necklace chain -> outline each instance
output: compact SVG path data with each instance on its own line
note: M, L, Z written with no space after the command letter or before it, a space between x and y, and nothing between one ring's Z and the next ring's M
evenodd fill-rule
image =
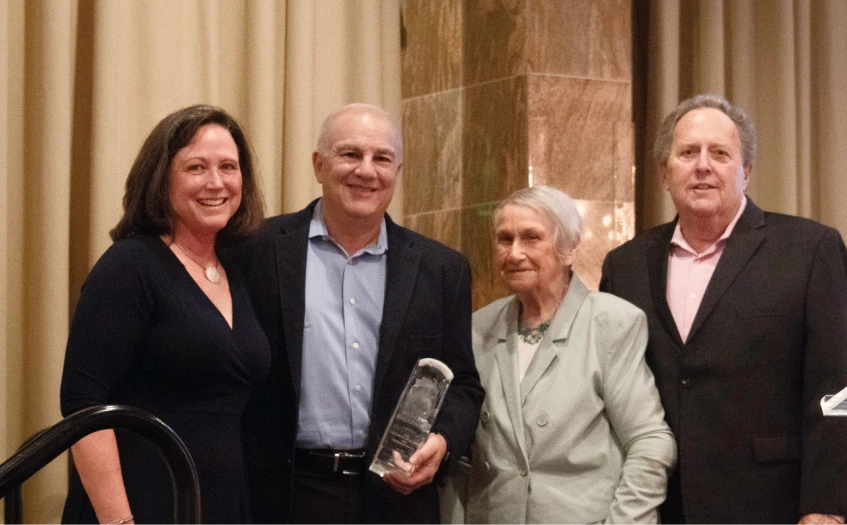
M214 284L220 284L221 280L221 276L218 270L219 262L219 258L215 257L214 265L205 266L199 262L185 249L177 242L174 239L173 243L179 248L182 253L198 266L204 270L206 279Z

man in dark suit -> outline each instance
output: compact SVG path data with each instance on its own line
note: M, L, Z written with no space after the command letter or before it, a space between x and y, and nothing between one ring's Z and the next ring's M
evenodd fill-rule
M458 458L472 442L484 393L473 361L470 333L471 312L470 269L463 255L393 223L386 213L404 158L399 130L384 110L375 106L354 103L328 116L322 127L312 162L323 196L301 211L268 219L259 235L235 255L249 283L255 307L275 352L269 383L252 397L245 415L245 434L254 522L436 522L440 519L437 494L432 481L444 462ZM423 357L438 358L450 367L455 376L428 440L410 459L414 469L409 477L393 474L380 478L367 469L415 363Z
M611 252L605 260L600 288L634 303L648 314L650 335L646 356L656 378L669 425L678 439L679 463L669 481L668 498L660 510L663 523L760 522L843 523L847 505L847 422L822 416L820 397L840 391L847 383L847 250L838 232L811 220L761 211L745 194L755 155L756 139L753 123L744 111L715 95L701 95L685 101L662 123L654 150L664 182L678 213L676 220L649 230Z

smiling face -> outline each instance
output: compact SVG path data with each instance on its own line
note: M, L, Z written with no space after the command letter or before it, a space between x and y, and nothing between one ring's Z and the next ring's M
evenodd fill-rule
M749 180L749 170L744 168L740 137L737 127L728 116L719 110L711 108L699 108L686 113L676 124L668 163L661 169L665 187L670 194L681 221L712 220L726 225L732 220L740 205Z
M173 215L174 237L187 233L196 237L213 236L224 227L240 206L242 193L242 177L237 146L230 133L220 125L210 124L200 128L188 145L178 151L171 161L169 192L169 200Z
M390 121L379 115L363 112L352 112L338 116L333 123L328 136L328 151L313 153L313 166L317 180L322 186L322 206L326 218L338 225L359 223L363 220L381 221L393 195L395 184L401 169L399 134Z
M519 295L534 292L542 294L556 285L564 282L569 268L573 261L573 251L564 260L557 254L553 225L537 212L529 208L509 204L502 209L501 216L495 231L495 261L501 276L510 291Z

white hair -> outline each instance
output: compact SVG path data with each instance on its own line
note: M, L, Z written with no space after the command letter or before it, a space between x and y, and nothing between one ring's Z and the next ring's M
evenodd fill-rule
M573 199L565 193L553 186L541 185L518 190L499 203L493 214L493 222L496 227L502 218L503 209L509 205L519 206L533 210L549 221L553 227L553 233L556 251L563 260L573 251L580 242L582 222Z

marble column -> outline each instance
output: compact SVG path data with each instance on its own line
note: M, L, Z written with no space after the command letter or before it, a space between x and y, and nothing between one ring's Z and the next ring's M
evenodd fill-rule
M493 265L491 213L497 202L519 188L551 183L575 198L583 219L583 235L574 267L589 287L596 290L604 255L634 234L634 200L631 39L631 0L402 0L402 120L405 152L404 181L404 225L464 252L471 262L474 278L474 309L507 294Z

